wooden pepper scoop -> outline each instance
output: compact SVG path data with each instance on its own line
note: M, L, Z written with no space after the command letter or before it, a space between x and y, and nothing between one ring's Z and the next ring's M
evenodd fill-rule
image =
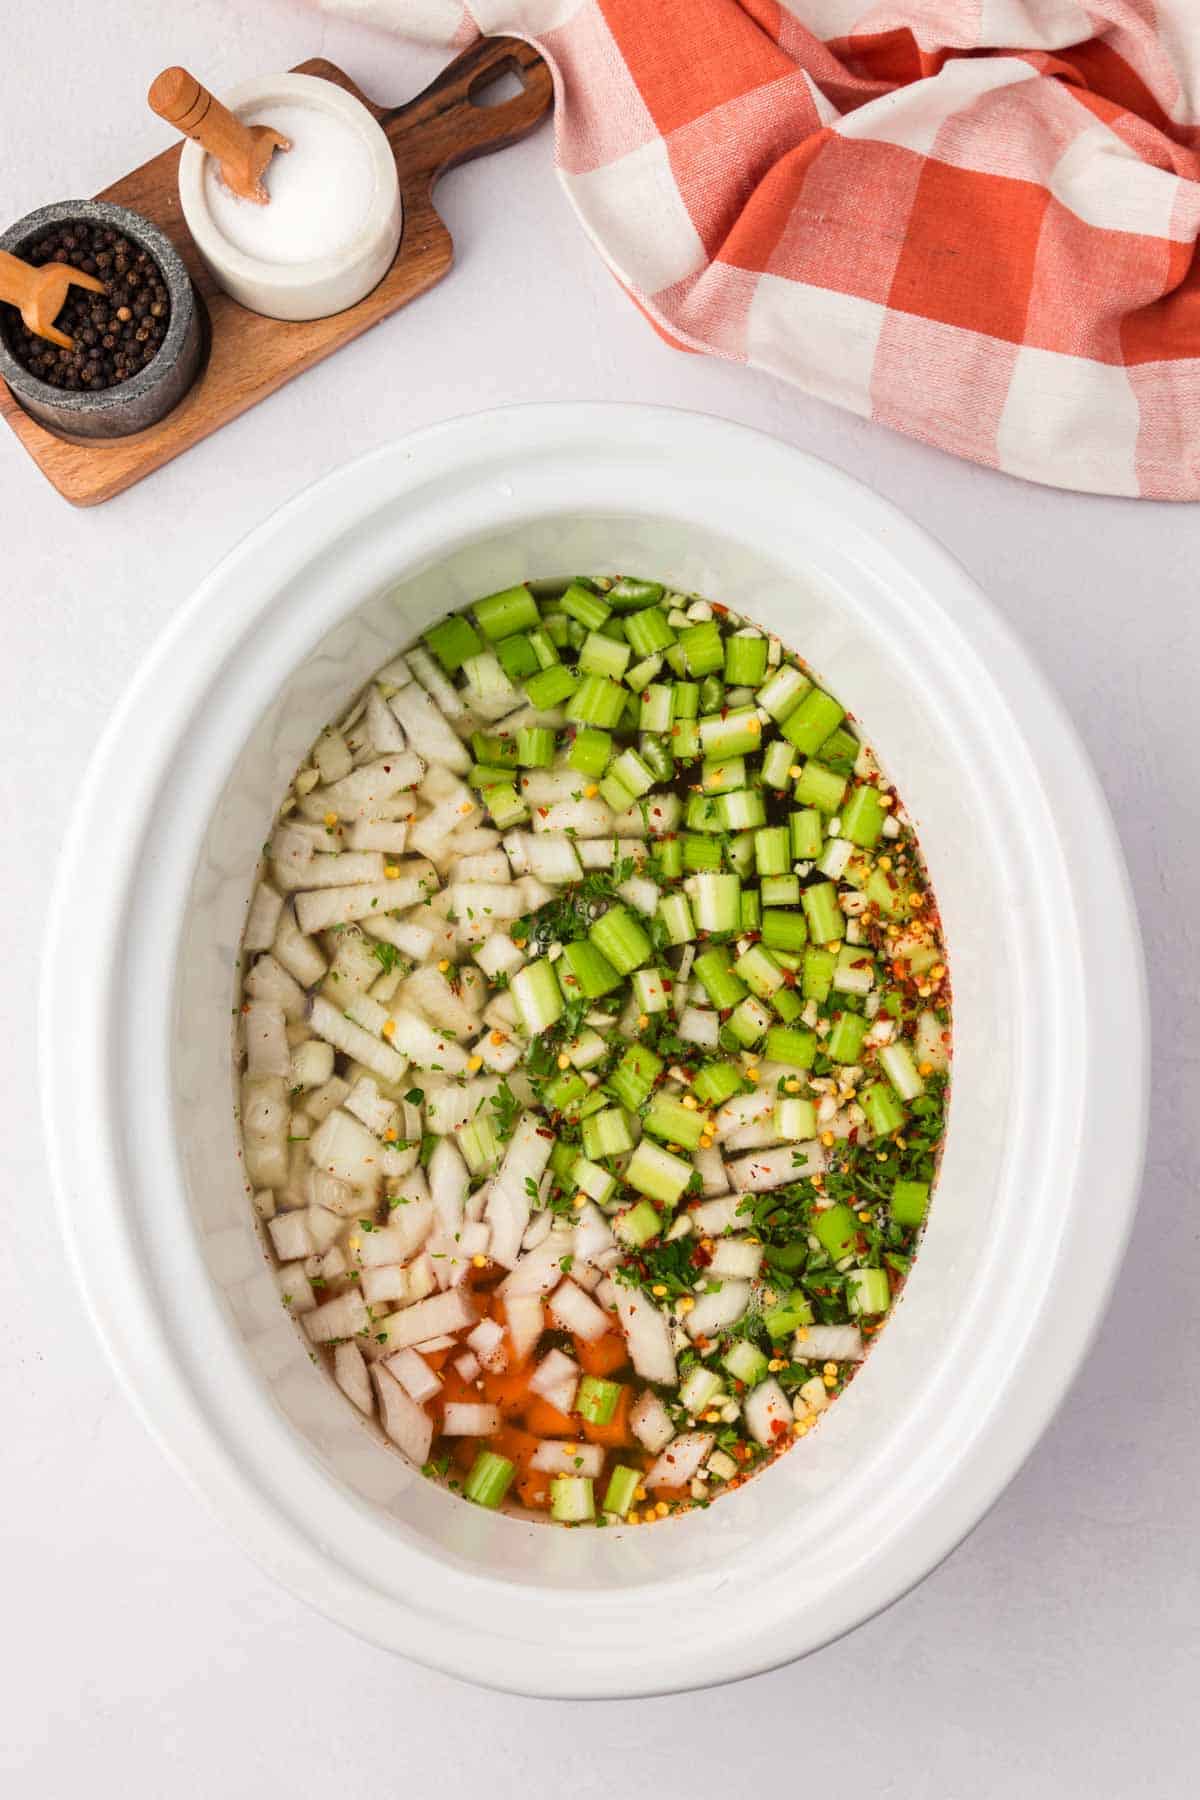
M161 72L148 90L148 104L162 119L196 142L217 161L224 184L240 197L259 204L267 204L270 198L262 178L275 150L287 151L292 147L289 140L268 126L244 124L186 70L176 65Z
M0 300L17 306L28 330L67 350L74 350L74 340L55 326L54 321L62 309L70 286L75 285L100 293L106 292L103 280L66 264L55 262L39 267L28 264L10 253L0 251Z

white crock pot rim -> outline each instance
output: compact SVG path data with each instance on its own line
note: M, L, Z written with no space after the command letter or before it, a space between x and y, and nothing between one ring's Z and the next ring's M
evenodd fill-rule
M1131 893L1107 807L1071 724L1020 646L958 564L911 521L845 474L766 435L690 412L627 405L571 404L504 409L447 421L372 453L304 491L233 549L181 610L143 666L100 743L78 801L51 910L41 1009L41 1060L50 1157L64 1234L90 1312L122 1383L169 1455L254 1553L288 1586L361 1635L445 1670L493 1686L544 1696L616 1696L673 1690L747 1675L784 1662L839 1635L894 1600L946 1556L996 1499L1028 1455L1076 1373L1104 1310L1131 1225L1145 1134L1148 1029L1144 973ZM973 662L1003 679L1005 708L1039 762L1054 769L1062 854L1083 968L1104 967L1106 986L1105 1034L1123 1044L1119 1096L1127 1129L1103 1149L1084 1131L1073 1170L1073 1193L1087 1192L1090 1229L1072 1248L1072 1295L1038 1307L1018 1362L1039 1361L1039 1378L1016 1407L1010 1383L947 1486L889 1550L888 1568L858 1568L824 1605L766 1643L749 1625L720 1646L689 1646L651 1673L591 1664L585 1652L557 1659L491 1632L472 1637L415 1607L408 1613L371 1589L233 1462L219 1429L172 1360L160 1309L122 1203L114 1101L101 1048L109 1038L120 973L119 921L137 860L147 799L163 776L191 711L225 656L247 629L247 613L227 601L283 544L294 567L317 554L330 535L422 483L431 465L494 454L498 472L521 448L573 452L641 440L682 458L701 440L712 467L754 457L767 477L804 486L875 534L887 555L938 604L947 629L969 634ZM99 1146L89 1210L71 1216L66 1168L55 1132L55 1096L68 1090L79 1096L73 1140ZM128 745L143 740L149 696L169 721L167 743L155 766L129 778ZM1117 1080L1092 1043L1084 1076L1087 1104L1100 1119L1118 1103ZM90 936L105 977L83 986L64 972ZM86 870L94 925L83 925L72 897ZM119 766L133 791L114 818L111 772ZM1072 855L1086 842L1086 884ZM106 837L99 847L94 823L103 813Z

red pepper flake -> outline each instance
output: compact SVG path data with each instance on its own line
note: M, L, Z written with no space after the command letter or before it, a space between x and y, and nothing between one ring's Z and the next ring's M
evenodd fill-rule
M537 809L540 816L544 818L548 816L548 808L544 806L541 806Z
M780 1442L788 1433L788 1427L785 1421L777 1419L772 1422L771 1430L772 1436L776 1443Z

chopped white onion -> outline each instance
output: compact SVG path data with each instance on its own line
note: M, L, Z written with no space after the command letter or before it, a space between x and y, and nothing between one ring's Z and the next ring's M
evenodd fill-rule
M715 1441L714 1434L695 1431L680 1433L663 1449L644 1478L644 1485L651 1491L664 1487L674 1487L687 1485L704 1462Z

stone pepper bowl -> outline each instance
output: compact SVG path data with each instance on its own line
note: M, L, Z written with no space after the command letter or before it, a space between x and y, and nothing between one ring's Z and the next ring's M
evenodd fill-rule
M6 337L4 308L0 308L0 373L25 411L50 430L69 439L99 441L127 436L157 423L178 403L195 379L202 353L201 319L195 292L183 261L167 237L146 219L120 206L97 200L67 200L34 210L0 235L0 248L20 257L50 228L73 222L87 222L115 229L142 247L159 267L168 290L171 311L167 334L154 359L131 379L100 392L61 390L35 376L14 356Z

